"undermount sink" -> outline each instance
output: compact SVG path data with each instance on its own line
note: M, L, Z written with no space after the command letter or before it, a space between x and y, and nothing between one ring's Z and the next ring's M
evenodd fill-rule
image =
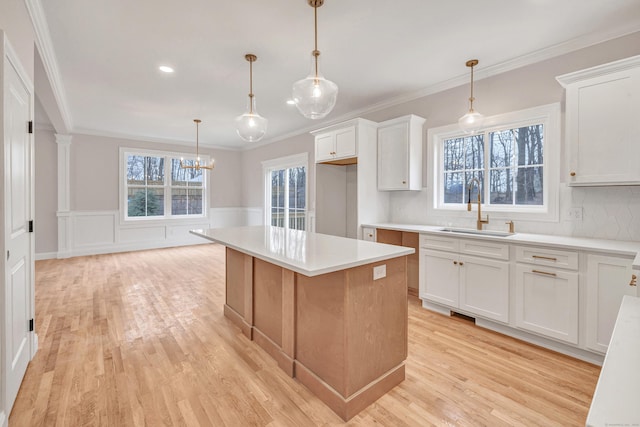
M460 228L456 228L446 227L441 229L441 231L454 233L476 235L481 235L497 237L507 237L512 235L516 233L513 233L500 231L490 230L483 230Z

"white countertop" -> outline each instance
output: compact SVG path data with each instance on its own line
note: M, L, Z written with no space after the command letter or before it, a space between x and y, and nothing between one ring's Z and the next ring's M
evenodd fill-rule
M502 241L509 243L522 244L537 244L554 246L558 248L582 250L588 250L620 255L635 256L632 266L634 270L640 270L640 242L623 241L552 235L520 233L517 232L506 237L499 237L488 235L475 235L443 231L444 226L400 224L393 223L378 223L374 224L362 224L363 227L390 229L393 230L444 235L462 238L475 238Z
M191 233L279 266L307 276L314 276L346 269L411 254L415 252L413 248L384 244L296 230L286 230L280 227L262 226L252 226L250 227L220 228L203 230L192 230Z
M640 359L640 298L631 296L624 296L598 382L587 418L586 425L590 427L619 426L640 426L640 370L638 366Z

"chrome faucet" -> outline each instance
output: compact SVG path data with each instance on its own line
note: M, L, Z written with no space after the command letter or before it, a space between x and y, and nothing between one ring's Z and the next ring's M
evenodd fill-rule
M477 213L478 211L477 220L477 230L483 230L483 224L489 224L489 217L487 214L486 219L482 219L481 208L480 182L476 177L472 178L467 187L468 193L468 198L467 209L469 212L472 210L471 203L471 192L474 182L477 183L478 194L477 201L478 208Z

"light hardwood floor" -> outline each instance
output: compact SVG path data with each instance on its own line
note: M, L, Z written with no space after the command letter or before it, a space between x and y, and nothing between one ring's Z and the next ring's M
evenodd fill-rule
M316 426L343 425L342 420L300 384L281 371L266 353L249 340L222 315L224 296L224 247L212 244L189 247L36 262L36 326L41 348L29 367L10 418L10 426L185 426ZM352 419L348 425L367 426L561 426L583 426L600 368L482 329L460 319L446 317L423 310L413 297L409 305L409 354L406 365L407 380Z

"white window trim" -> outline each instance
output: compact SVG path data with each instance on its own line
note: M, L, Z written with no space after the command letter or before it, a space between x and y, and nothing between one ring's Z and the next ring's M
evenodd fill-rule
M120 225L130 225L141 224L150 225L173 224L178 223L182 224L199 223L209 218L208 171L203 169L203 180L202 184L203 196L203 213L200 215L179 215L173 216L167 213L167 205L165 205L165 216L161 217L141 217L129 218L127 215L127 205L126 164L128 155L133 155L163 157L168 157L189 160L196 160L196 155L177 152L137 148L119 147L119 214ZM206 164L210 163L210 157L206 155L200 155L201 162ZM163 189L171 188L170 183L165 183ZM171 175L165 171L165 176L169 180ZM168 196L165 193L165 204ZM168 163L165 167L169 168Z
M492 214L498 218L559 222L559 177L561 145L560 103L554 103L489 117L485 119L483 132L507 128L515 128L536 123L542 123L545 129L543 174L545 185L543 206L528 205L516 206L482 205L482 212ZM428 129L428 152L430 156L431 173L427 175L427 184L429 201L428 209L437 216L444 216L454 218L469 218L470 213L466 209L466 204L455 205L449 204L444 204L441 186L441 181L443 174L443 153L442 140L463 134L457 124ZM489 148L485 141L485 150Z
M264 192L264 225L270 225L270 188L271 183L270 178L271 171L296 167L304 167L307 175L305 182L305 197L306 201L305 216L305 228L309 231L309 194L308 189L309 181L308 152L298 154L274 159L262 161ZM285 210L288 210L288 197L285 197Z

